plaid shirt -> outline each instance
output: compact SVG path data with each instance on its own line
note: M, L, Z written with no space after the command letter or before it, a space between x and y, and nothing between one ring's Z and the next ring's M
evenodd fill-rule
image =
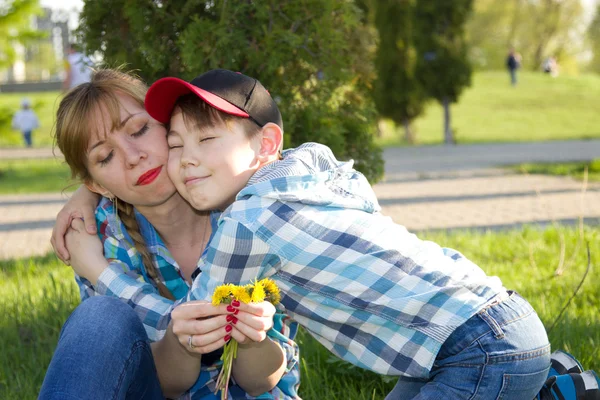
M160 296L154 283L147 275L141 258L124 226L116 215L113 204L103 197L96 210L96 219L100 238L103 243L105 256L109 261L109 267L101 274L95 287L84 278L76 276L82 300L95 295L105 295L119 298L131 306L141 319L151 342L156 341L164 337L170 318L170 311L184 300L189 290L189 284L185 281L177 264L152 225L140 214L136 211L136 217L148 249L157 267L159 278L166 286L177 300L173 301ZM230 388L230 399L298 399L297 392L300 378L298 345L293 341L297 331L297 323L293 322L284 313L277 313L274 318L274 327L268 333L269 337L278 342L284 350L287 361L286 372L278 384L273 390L258 397L250 397L234 381ZM220 399L220 395L214 395L216 380L223 363L219 360L209 365L203 365L197 383L180 399ZM214 231L220 213L212 213L211 222Z
M498 278L486 276L481 269L457 252L420 239L378 212L379 207L372 189L361 174L352 169L352 163L339 163L327 147L316 144L305 144L297 149L284 152L284 159L261 168L238 195L235 202L221 215L218 226L199 264L202 273L193 283L189 299L208 299L216 286L224 282L245 284L257 278L271 277L282 291L282 303L291 317L305 327L315 338L336 355L358 366L383 374L426 378L442 344L454 330L481 309L504 288Z

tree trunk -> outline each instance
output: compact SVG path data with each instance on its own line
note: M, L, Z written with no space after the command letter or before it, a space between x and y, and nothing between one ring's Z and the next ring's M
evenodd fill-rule
M449 144L455 144L455 141L451 127L450 101L449 101L448 97L444 97L442 104L444 109L444 143L448 145Z
M415 143L415 139L413 133L411 129L410 122L406 117L403 121L403 125L405 130L404 140L409 144L413 144Z

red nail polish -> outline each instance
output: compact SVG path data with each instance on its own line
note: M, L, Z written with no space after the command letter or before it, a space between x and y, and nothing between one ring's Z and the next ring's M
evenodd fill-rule
M239 321L238 320L236 317L232 316L230 317L232 317L231 321L234 325L235 324Z
M229 341L231 337L230 335L226 335L224 338L224 341L227 342Z
M237 300L233 300L231 303L231 305L235 307L239 307L240 306L240 302Z
M239 309L234 309L236 310L232 313L235 315L237 315L239 313Z
M227 325L225 328L226 332L231 332L232 328L233 329L231 325Z
M231 322L236 318L231 315L227 315L226 320L227 322Z
M233 307L234 306L229 305L228 305L226 309L229 312L239 311L237 310Z

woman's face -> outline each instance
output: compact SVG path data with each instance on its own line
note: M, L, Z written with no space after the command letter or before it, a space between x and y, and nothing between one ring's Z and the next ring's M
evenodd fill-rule
M120 126L108 133L112 124L108 112L101 106L92 122L93 132L87 150L87 167L93 182L87 183L90 189L107 197L116 197L135 206L155 206L163 203L175 194L175 188L167 174L168 149L165 127L150 117L146 111L132 97L122 94L117 94L120 104Z

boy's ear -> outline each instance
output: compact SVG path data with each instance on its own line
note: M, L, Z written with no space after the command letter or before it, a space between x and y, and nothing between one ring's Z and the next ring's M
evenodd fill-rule
M86 180L84 183L87 188L92 192L99 194L107 198L112 199L115 197L111 192L106 189L101 185L91 180Z
M261 146L258 157L259 161L263 163L270 162L279 159L279 154L281 150L283 142L283 131L277 124L271 123L267 123L262 129L260 134L261 140Z

